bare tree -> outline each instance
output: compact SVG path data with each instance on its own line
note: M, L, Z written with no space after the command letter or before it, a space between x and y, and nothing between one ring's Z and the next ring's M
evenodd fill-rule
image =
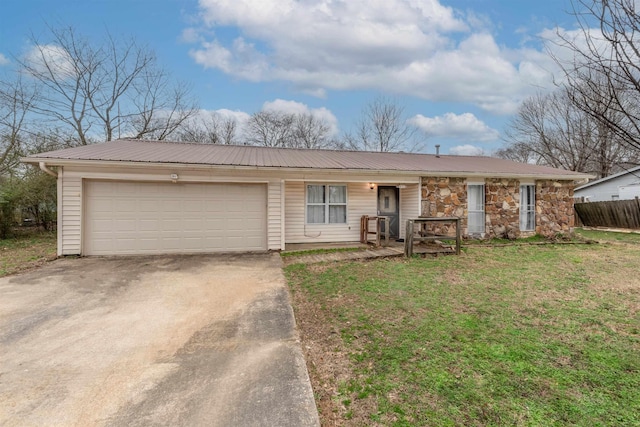
M329 137L331 129L327 122L311 114L296 114L293 125L294 140L296 148L318 149L329 148L332 142Z
M180 125L172 139L183 142L193 142L207 144L232 144L236 143L237 121L232 117L225 117L214 111L209 112L202 112L198 115L192 117L187 121L185 121Z
M220 130L219 139L221 143L227 145L236 144L237 123L236 119L230 117L226 117L228 118L223 118L220 126Z
M247 124L247 142L252 145L257 145L271 147L290 147L294 146L295 136L294 130L295 118L295 114L269 111L261 111L252 115Z
M138 96L131 102L136 106L136 113L132 114L126 121L130 129L125 129L126 133L131 134L136 139L145 139L164 140L178 130L189 118L194 116L198 110L194 101L190 99L190 89L184 84L171 85L169 78L166 73L153 71L144 74L134 87Z
M504 146L493 153L493 156L522 163L537 164L542 164L541 158L532 148L529 144L522 142L508 140Z
M597 120L620 140L634 150L640 150L640 40L638 36L640 29L640 15L634 0L572 0L573 14L577 20L579 28L579 36L573 37L565 33L558 33L561 46L570 50L573 54L572 60L566 61L556 55L554 59L563 69L566 79L566 85L574 103L586 113ZM612 114L603 114L604 110Z
M505 131L507 146L497 152L497 156L514 160L540 164L576 171L595 173L601 177L609 175L615 166L634 160L637 156L630 150L600 122L576 106L572 100L572 95L564 88L546 95L539 94L525 100Z
M361 117L356 125L355 133L347 133L344 137L344 145L348 148L357 150L378 151L382 152L404 150L410 151L416 148L415 137L417 129L409 124L404 112L404 107L395 101L384 97L378 97L369 103L364 109Z
M18 164L20 156L24 154L25 148L25 139L29 139L23 135L26 131L28 114L32 110L36 95L34 88L27 85L19 75L16 80L12 82L0 82L0 176L10 175Z
M50 27L51 42L43 42L35 36L30 37L34 47L30 55L18 60L23 72L33 78L40 85L38 102L34 106L34 111L58 124L63 124L73 130L77 138L77 144L84 145L101 140L110 140L123 136L141 138L150 137L162 139L175 130L181 122L195 112L195 106L185 86L173 83L167 74L158 66L156 58L152 51L132 39L120 42L107 35L101 43L95 45L71 28L56 29Z
M313 149L326 149L334 146L334 142L331 138L331 127L327 121L310 113L288 113L277 111L261 111L252 115L247 124L247 140L248 144L275 147L300 148Z

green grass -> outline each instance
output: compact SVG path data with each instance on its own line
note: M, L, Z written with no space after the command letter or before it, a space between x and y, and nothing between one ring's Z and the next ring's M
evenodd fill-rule
M47 260L55 258L56 254L56 232L43 232L29 229L16 232L16 236L8 239L0 240L0 277L19 272L41 264Z
M640 233L611 232L598 230L586 230L578 227L575 231L576 235L580 236L584 238L593 240L601 242L615 242L632 243L636 244L640 243Z
M361 251L367 248L359 247L343 247L345 248L310 249L306 250L302 250L281 252L281 257L292 257L312 255L341 252L346 252Z
M339 331L339 346L326 348L323 359L307 360L310 367L327 362L335 354L349 354L349 379L334 384L336 396L332 397L333 413L339 413L341 425L375 424L401 426L425 425L436 426L470 425L475 426L627 426L640 425L640 279L638 275L640 248L600 245L484 247L468 249L464 255L431 259L387 260L363 263L328 264L321 266L292 265L285 270L293 293L296 317L314 315L328 324L326 330ZM332 378L318 378L317 369L310 369L317 392ZM301 323L303 340L323 341ZM320 402L322 419L328 420L327 402Z

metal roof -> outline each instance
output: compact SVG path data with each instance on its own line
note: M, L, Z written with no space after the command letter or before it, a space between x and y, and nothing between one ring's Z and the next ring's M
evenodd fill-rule
M50 165L58 165L89 162L114 162L148 164L170 164L295 169L394 172L423 174L431 172L436 173L464 173L506 176L551 176L577 180L591 177L586 174L548 167L521 163L491 157L440 155L416 153L402 153L299 149L209 144L178 143L172 142L137 140L118 140L37 154L21 159L27 163L37 163L43 161Z

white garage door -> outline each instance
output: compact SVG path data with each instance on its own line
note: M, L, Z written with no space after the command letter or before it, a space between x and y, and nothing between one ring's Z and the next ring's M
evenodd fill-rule
M120 182L87 181L84 188L85 200L85 210L84 217L85 229L83 253L87 255L181 253L266 250L266 185L256 184L223 184Z

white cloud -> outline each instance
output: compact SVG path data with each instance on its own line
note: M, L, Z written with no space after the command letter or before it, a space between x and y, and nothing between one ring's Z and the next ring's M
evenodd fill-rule
M317 118L325 121L330 126L330 136L337 136L339 132L337 119L331 111L323 107L319 108L310 108L305 104L289 100L278 99L265 102L262 107L262 111L276 112L280 112L288 114L310 114ZM193 123L206 122L212 114L224 119L231 118L236 121L236 135L239 141L245 141L247 132L246 131L251 114L243 111L223 109L212 110L200 109L192 119Z
M484 123L471 113L465 113L458 115L451 113L445 113L443 116L427 117L419 114L410 119L409 122L420 129L428 136L449 138L461 140L476 141L493 141L499 138L499 132Z
M473 156L477 156L484 155L484 149L468 144L464 145L456 146L449 149L449 154L456 155Z
M0 66L6 65L10 62L8 58L1 53L0 54Z
M331 111L324 107L312 109L305 104L295 101L276 99L277 100L265 102L262 109L264 111L275 111L290 114L309 114L326 123L330 128L330 135L335 136L339 134L338 121L334 114Z
M564 76L559 67L552 57L571 68L574 64L574 61L580 61L581 57L575 54L574 49L569 45L572 45L584 52L589 52L591 48L599 51L604 57L608 57L612 54L610 44L605 41L599 29L586 29L586 33L581 29L571 30L567 30L563 28L556 28L552 29L545 29L538 34L538 37L545 41L547 49L551 54L550 56L545 52L542 57L539 56L534 59L542 66L551 69L560 81Z
M522 99L544 86L550 85L550 72L535 63L546 54L538 50L526 48L511 50L499 45L486 28L491 25L469 12L466 17L435 0L392 0L373 2L366 0L335 1L331 0L200 0L201 20L207 30L234 26L240 35L230 42L209 35L190 52L194 60L205 67L217 69L241 79L252 81L289 81L302 92L324 96L327 90L373 89L391 93L417 96L427 100L472 103L494 113L507 114L514 112Z
M214 112L225 118L232 118L236 120L236 122L244 124L249 120L251 114L241 111L237 110L219 109Z
M58 79L72 78L77 74L70 54L63 48L59 46L51 44L45 45L36 45L31 47L24 56L24 61L32 68L33 72L46 74L51 73L55 75Z
M247 123L251 115L243 111L223 109L213 110L200 109L195 115L190 118L190 122L193 124L208 124L212 117L210 116L215 116L222 119L234 119L236 123L236 136L240 142L241 141L245 140Z
M178 40L184 43L190 43L205 42L201 35L198 29L190 27L183 30Z

